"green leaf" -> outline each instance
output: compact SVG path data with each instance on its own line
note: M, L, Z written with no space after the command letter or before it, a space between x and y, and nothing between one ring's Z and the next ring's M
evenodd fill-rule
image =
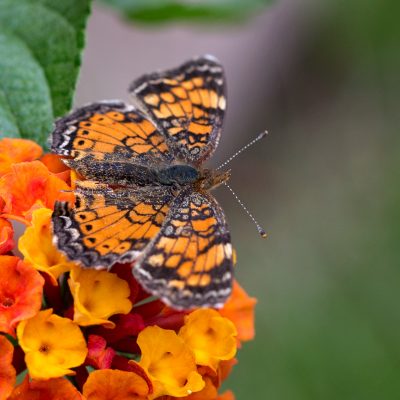
M65 0L61 1L47 0L0 0L0 137L20 137L34 139L43 145L51 129L54 118L63 115L70 109L80 65L80 56L84 43L84 29L90 10L90 0Z
M101 0L105 3L121 11L125 17L132 20L147 23L155 23L171 21L213 22L230 21L240 20L249 15L258 11L273 0L199 0L195 1L185 0Z

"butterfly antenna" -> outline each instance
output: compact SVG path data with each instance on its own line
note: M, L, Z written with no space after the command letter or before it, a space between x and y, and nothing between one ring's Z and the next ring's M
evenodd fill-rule
M266 238L267 237L267 233L266 232L258 223L254 217L240 199L230 186L225 182L224 181L224 185L228 188L240 205L248 215L250 218L254 223L259 233L262 238Z
M268 132L269 131L265 131L261 133L257 136L257 137L244 146L235 153L223 163L215 169L218 170L225 166L229 163L237 156L245 150L249 148L250 147L261 139L267 136Z

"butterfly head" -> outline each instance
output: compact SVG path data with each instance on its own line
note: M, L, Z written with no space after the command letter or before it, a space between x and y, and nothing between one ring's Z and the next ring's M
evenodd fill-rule
M201 173L199 180L199 188L205 190L209 190L215 188L229 180L231 175L231 171L229 170L221 172L214 170L208 169L204 169Z

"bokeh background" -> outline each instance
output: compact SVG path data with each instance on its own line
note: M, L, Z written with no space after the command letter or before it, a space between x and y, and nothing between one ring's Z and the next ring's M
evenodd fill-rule
M228 109L223 137L211 165L217 165L263 130L268 129L268 138L232 162L232 186L269 233L269 240L260 239L252 223L226 189L218 189L215 194L227 213L238 257L237 276L242 285L258 299L255 341L245 344L239 355L239 362L226 386L234 390L238 400L253 399L289 400L314 399L388 400L400 398L399 296L400 282L400 189L399 185L400 127L400 4L393 0L275 0L246 19L228 22L177 22L147 25L125 21L112 9L97 3L89 20L87 42L75 106L102 99L119 98L128 100L127 87L134 78L153 70L176 66L192 56L209 53L218 57L226 68L228 87Z

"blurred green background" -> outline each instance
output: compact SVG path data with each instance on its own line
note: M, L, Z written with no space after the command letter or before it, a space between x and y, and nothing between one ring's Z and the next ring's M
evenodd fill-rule
M277 0L246 20L231 22L183 22L158 25L145 25L125 21L111 8L97 3L89 20L87 43L75 105L107 98L128 99L126 89L131 81L143 73L174 66L195 55L209 53L218 57L225 66L228 84L228 109L223 137L211 164L216 165L265 128L271 133L267 139L232 163L233 176L231 184L271 236L265 241L258 237L255 227L226 190L219 188L215 194L226 210L238 256L237 275L243 286L258 299L256 340L245 345L239 354L239 362L226 386L234 390L238 400L257 399L285 400L312 399L400 399L400 353L399 346L400 318L397 306L400 284L400 189L399 185L400 127L400 4L392 0Z

